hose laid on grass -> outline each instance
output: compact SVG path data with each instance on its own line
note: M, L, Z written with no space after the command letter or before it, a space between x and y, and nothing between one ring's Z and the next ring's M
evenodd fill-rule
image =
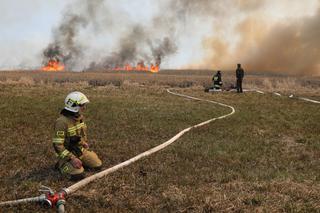
M187 132L193 129L207 124L211 122L216 120L225 118L235 113L235 111L234 107L221 103L213 101L198 98L173 92L168 89L167 92L173 95L195 100L208 102L211 103L226 107L231 109L231 112L222 116L213 118L196 125L187 128L181 131L176 135L167 141L155 147L136 156L130 159L110 168L95 174L82 180L71 186L63 189L67 194L68 195L69 195L93 181L101 178L116 171L137 161L142 158L143 158L163 149L168 146L174 142Z
M42 196L27 198L17 200L9 201L2 202L1 201L0 206L6 206L15 205L29 203L38 203L42 201L45 197L45 195L40 195Z
M167 88L167 92L174 95L194 100L207 102L225 107L230 108L231 112L227 114L218 117L212 118L208 120L193 126L187 128L181 131L173 137L167 141L155 147L136 156L130 159L112 167L86 178L74 184L67 188L63 188L62 191L65 196L70 195L75 192L81 188L94 181L114 172L139 160L163 149L168 146L174 142L187 132L195 128L197 128L207 124L213 121L225 118L235 113L234 107L218 102L197 98L190 96L177 93L171 91ZM0 206L11 205L16 205L21 203L34 202L41 202L46 196L44 195L40 195L42 196L31 198L2 202L0 202ZM64 212L64 202L62 205L58 205L58 212Z
M318 101L307 98L294 96L293 94L292 94L288 96L290 98L294 98L308 102L319 104L320 104L320 101ZM273 94L282 97L280 96L285 96L279 93L275 92L274 92Z
M318 101L306 98L300 97L298 97L298 99L303 100L309 102L320 104L320 101Z
M319 104L320 104L320 101L315 100L307 98L294 96L293 94L290 95L286 97L293 98L294 98L308 102ZM251 91L256 92L262 94L263 94L267 93L260 90L257 90L253 89L251 90L244 90L245 92L249 92ZM275 92L271 93L277 96L285 96L281 94L277 92Z
M222 116L213 118L193 126L187 128L181 131L176 135L167 141L157 146L134 157L117 165L86 178L74 184L67 188L61 189L65 194L65 196L70 195L81 188L94 181L114 172L139 160L161 150L168 146L174 142L187 132L195 128L200 127L209 123L216 120L225 118L235 113L234 107L218 102L197 98L190 96L177 93L167 90L168 93L178 96L190 99L199 101L203 101L219 105L225 107L230 108L231 112ZM12 205L16 205L24 203L37 202L41 202L47 197L44 194L37 197L35 197L4 202L0 202L0 206ZM319 104L320 101L316 101L311 99L300 97L295 97L301 100ZM59 212L64 212L64 201L62 204L57 206ZM249 91L254 91L261 94L265 94L265 92L258 90L246 90ZM278 96L283 96L278 93L273 93ZM293 95L290 95L289 98L293 98Z
M193 129L194 128L200 127L209 123L216 120L225 118L235 113L235 111L234 107L218 102L203 99L197 98L190 96L177 93L167 90L167 92L173 95L174 95L186 98L199 101L203 101L219 105L225 107L230 108L231 112L225 115L218 117L210 119L201 123L185 129L180 132L169 140L160 145L155 147L136 156L126 161L115 166L98 173L94 175L84 179L73 185L63 190L69 195L93 181L95 180L103 177L135 162L142 158L143 158L163 149L164 148L168 146L174 142L187 132ZM264 93L258 90L256 92L260 93ZM301 100L306 100L307 102L306 98Z

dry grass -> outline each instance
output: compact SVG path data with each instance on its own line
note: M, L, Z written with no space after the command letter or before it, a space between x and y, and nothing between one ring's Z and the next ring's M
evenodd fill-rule
M124 84L137 84L147 86L163 86L184 88L193 87L201 87L206 88L211 86L211 79L214 71L168 70L156 74L137 72L83 72L77 73L73 72L49 73L36 71L14 72L0 72L0 84L38 85L56 85L78 83L97 87L111 85L118 87ZM282 92L287 94L291 93L300 94L317 95L320 91L320 77L310 78L312 77L289 76L278 76L253 74L247 73L244 82L244 87L248 89L258 89L273 92ZM224 87L228 89L231 85L235 85L235 78L233 72L225 71L223 74Z
M52 125L58 114L66 94L73 90L79 90L87 94L91 102L86 113L91 148L99 154L104 162L104 168L108 168L130 158L167 140L181 130L191 125L227 113L228 109L206 103L195 102L172 96L165 92L165 88L174 87L183 93L221 102L235 106L237 113L227 119L217 121L201 128L193 130L178 141L164 150L89 185L68 198L67 212L274 212L320 212L320 142L319 105L288 98L250 93L240 95L229 92L215 94L202 92L205 85L210 83L210 72L204 71L199 74L190 72L185 75L179 71L154 75L142 73L53 73L28 72L0 73L0 129L0 165L0 201L38 195L37 189L42 184L58 189L73 184L63 178L53 168L55 158L51 144ZM320 100L318 89L319 81L315 79L300 79L292 77L280 77L251 75L246 76L246 86L268 89L266 85L275 85L284 92L290 91L288 87L299 84L303 90L297 92ZM33 204L17 207L0 209L0 212L48 212ZM228 82L233 82L233 75L225 72L224 79ZM309 81L307 88L302 86Z

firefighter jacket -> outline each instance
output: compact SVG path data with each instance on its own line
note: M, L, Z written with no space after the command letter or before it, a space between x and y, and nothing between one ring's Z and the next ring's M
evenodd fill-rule
M244 70L241 68L237 68L236 71L236 78L238 79L242 79L244 76Z
M214 83L214 85L218 85L221 86L222 85L222 81L221 74L215 74L212 79Z
M72 113L64 109L61 113L60 117L56 121L54 127L53 146L58 157L63 160L67 161L75 157L80 157L84 149L83 145L87 143L87 127L84 121L83 116L78 114Z

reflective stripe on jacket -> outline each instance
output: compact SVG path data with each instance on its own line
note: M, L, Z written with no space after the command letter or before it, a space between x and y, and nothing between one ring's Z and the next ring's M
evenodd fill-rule
M54 135L52 140L53 146L58 157L67 160L76 157L81 157L83 150L82 143L87 143L87 127L83 120L83 115L78 118L61 115L56 121L54 127Z

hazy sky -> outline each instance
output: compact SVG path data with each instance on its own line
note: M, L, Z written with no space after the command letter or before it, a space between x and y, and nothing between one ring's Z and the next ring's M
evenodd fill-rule
M215 68L219 67L226 68L239 61L248 61L248 66L269 69L281 70L283 66L258 64L259 58L252 62L253 52L262 47L266 48L270 41L270 32L276 36L276 29L291 28L299 24L300 28L291 32L295 33L300 32L303 27L305 20L313 23L312 18L316 16L319 10L320 0L211 0L119 0L115 1L91 0L101 2L104 6L95 10L96 16L93 21L100 23L78 30L75 40L87 50L82 61L84 67L94 60L99 61L106 55L117 50L122 37L130 27L139 23L153 38L164 37L169 34L178 47L176 52L163 60L163 68ZM42 52L53 40L54 29L58 28L63 21L65 14L71 11L78 12L86 0L0 0L1 17L0 22L0 45L1 49L0 60L0 68L39 67L43 61ZM247 57L240 56L236 53L239 49L243 50ZM312 66L320 68L319 59ZM158 27L155 16L161 19ZM320 38L314 42L318 46ZM241 27L245 27L246 33L242 31ZM313 57L318 57L318 51ZM274 51L268 50L268 54Z

